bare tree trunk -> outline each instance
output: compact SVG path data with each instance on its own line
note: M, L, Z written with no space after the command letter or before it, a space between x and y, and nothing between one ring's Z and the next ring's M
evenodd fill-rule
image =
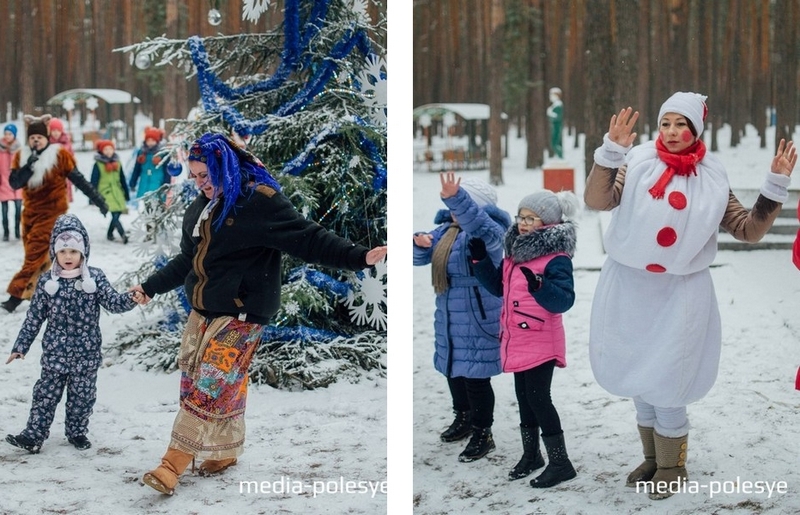
M616 109L634 105L638 99L637 91L631 89L631 79L638 77L637 66L637 55L638 35L649 31L639 30L639 23L637 6L639 2L635 0L615 0L616 12L616 19L611 21L615 28L616 52L614 66L616 75L627 79L615 83L615 91L613 104Z
M775 24L773 45L775 50L772 54L772 77L775 90L774 95L777 113L776 121L775 140L775 149L781 139L791 140L796 122L796 108L797 58L794 50L796 46L798 7L795 0L781 0L775 2L773 19Z
M501 117L503 110L503 71L504 66L503 53L503 36L504 14L503 0L492 0L491 21L492 30L490 40L491 50L491 69L489 94L490 102L489 138L490 142L490 182L495 185L503 185L502 168L503 151L502 146L503 122Z
M35 105L34 78L37 71L34 64L33 53L33 48L31 44L23 44L21 50L21 62L18 68L20 88L20 107L23 112L29 114L33 114ZM21 22L17 27L17 41L28 41L30 34L25 28L34 26L35 18L32 11L35 8L26 3L18 3L21 14ZM25 141L23 136L20 140Z
M532 5L536 14L531 28L532 34L529 45L529 63L530 85L527 91L526 137L527 141L526 168L537 168L543 165L544 159L544 154L548 139L546 135L546 117L544 64L542 57L546 55L544 48L545 42L545 27L542 16L543 12L541 0L533 0Z
M609 118L616 112L616 108L613 104L614 92L614 79L616 75L611 54L607 49L612 48L610 9L609 0L588 0L587 5L586 46L587 65L586 72L588 86L585 101L585 110L587 121L584 155L585 159L585 168L584 172L587 177L593 163L594 150L602 144L603 135L607 131Z

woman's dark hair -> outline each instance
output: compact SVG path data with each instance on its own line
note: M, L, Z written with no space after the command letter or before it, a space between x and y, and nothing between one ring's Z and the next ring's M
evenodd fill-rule
M690 119L688 117L684 117L690 130L694 137L697 137L698 135L697 131Z

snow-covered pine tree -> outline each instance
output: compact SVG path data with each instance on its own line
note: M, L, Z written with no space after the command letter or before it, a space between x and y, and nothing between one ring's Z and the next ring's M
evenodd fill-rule
M175 120L168 147L173 166L193 140L208 131L225 132L241 139L281 183L284 193L303 215L342 236L371 248L386 241L386 74L385 51L370 35L386 33L385 7L378 6L379 20L369 19L367 0L284 0L282 25L269 33L224 35L184 40L155 38L121 49L138 62L151 62L158 66L178 66L198 82L203 103L186 120ZM343 378L355 381L367 371L385 374L386 330L386 264L357 274L309 266L285 255L283 265L282 308L271 325L265 328L261 346L250 367L252 381L288 388L316 388ZM152 303L151 320L122 330L106 353L124 360L129 358L148 367L172 370L188 305L183 292L177 291ZM141 268L123 278L123 283L136 285L177 250L182 213L197 191L185 180L147 198L135 224L141 252L149 257ZM269 0L244 0L243 17L252 20L271 7Z

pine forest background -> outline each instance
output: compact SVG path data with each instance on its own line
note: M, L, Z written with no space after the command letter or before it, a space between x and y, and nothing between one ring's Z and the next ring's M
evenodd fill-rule
M746 124L751 124L761 133L761 147L775 143L766 141L767 110L774 107L775 139L790 138L798 119L798 45L800 41L800 0L414 0L413 106L437 102L479 102L508 114L509 120L525 134L528 142L527 168L541 167L548 139L545 111L551 86L563 89L564 127L573 134L585 134L586 163L591 164L590 154L601 143L611 115L629 105L640 112L638 132L655 131L659 106L673 91L695 91L708 95L709 120L713 130L729 123L732 147L737 145ZM499 117L491 116L489 138L499 142ZM717 149L717 131L709 132L711 150ZM492 162L492 177L498 173L499 160Z
M18 112L41 114L47 111L59 117L59 110L45 105L48 99L62 91L78 88L113 88L127 91L140 99L142 111L154 120L184 118L201 97L196 79L188 80L181 70L171 66L155 67L141 70L132 64L130 54L112 51L144 40L161 36L173 39L185 39L193 35L204 37L220 34L261 33L282 24L284 0L272 0L273 8L267 10L254 22L242 19L242 0L0 0L0 40L3 50L0 54L0 108L10 107L13 116ZM208 12L214 7L221 13L221 23L213 27L208 21ZM386 8L368 1L368 11L374 20ZM385 47L385 31L369 34L380 46Z

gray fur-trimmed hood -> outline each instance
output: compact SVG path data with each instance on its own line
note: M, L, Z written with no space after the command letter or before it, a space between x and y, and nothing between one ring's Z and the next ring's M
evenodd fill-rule
M544 226L528 234L522 235L518 233L518 224L513 224L506 233L504 244L505 255L511 258L514 263L523 263L542 256L562 252L567 254L572 258L575 252L576 244L576 229L573 221L565 221L556 225Z

